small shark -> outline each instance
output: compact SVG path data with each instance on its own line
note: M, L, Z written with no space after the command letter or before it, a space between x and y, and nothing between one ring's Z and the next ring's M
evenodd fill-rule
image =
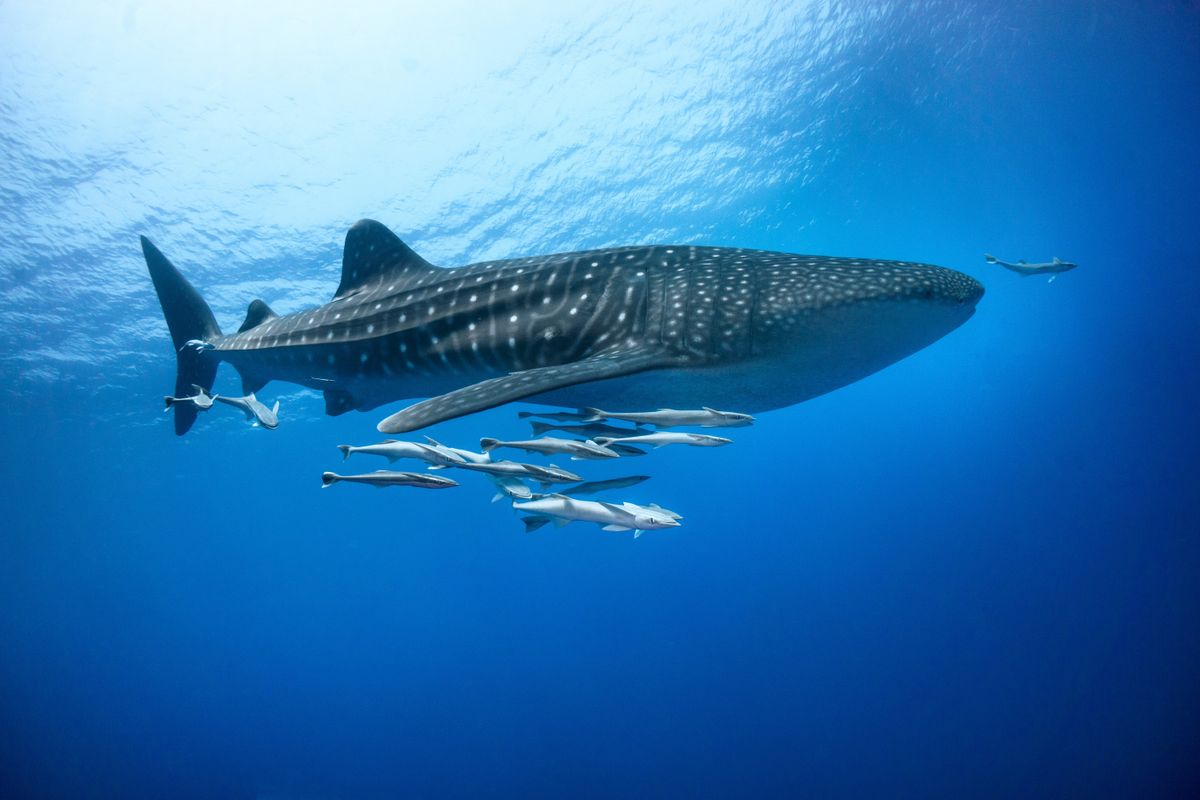
M667 428L686 426L713 427L739 427L751 425L754 421L754 417L742 413L720 411L704 406L701 410L687 410L661 409L651 412L609 412L594 408L583 409L580 413L587 413L587 422L597 422L609 420L617 420L634 423L636 425L652 425L661 430Z
M263 300L253 300L238 331L225 335L201 295L151 241L142 236L142 250L167 323L177 360L176 396L195 383L210 392L219 363L227 360L238 370L247 396L274 379L323 391L328 415L375 408L397 400L428 397L384 418L376 428L387 434L406 432L518 400L575 408L586 404L694 408L703 402L757 412L791 405L859 380L938 340L971 317L984 290L974 279L955 271L930 265L865 258L845 258L690 245L639 245L518 258L444 269L429 263L380 223L364 219L350 228L344 244L341 280L329 304L279 317ZM195 406L175 405L175 433L183 435L196 420Z
M275 430L278 426L278 419L279 401L275 402L273 408L269 409L255 397L254 393L252 392L244 397L230 397L215 395L214 399L242 410L248 420L256 421L262 427L269 430Z
M178 403L190 403L194 405L197 411L204 411L210 409L213 405L214 396L208 395L202 387L193 385L192 389L195 394L191 396L183 397L164 396L164 410L168 410Z
M336 482L350 482L366 484L380 488L392 486L409 486L432 489L450 488L459 485L455 480L423 472L401 472L381 470L372 473L356 475L341 475L331 472L324 472L322 476L322 487L327 488Z
M609 446L614 443L639 443L651 445L656 449L671 444L683 444L692 446L711 447L723 446L732 443L731 439L711 435L679 432L657 432L649 434L612 439L604 437L597 437L596 443L605 446Z
M617 458L619 454L590 440L577 441L548 437L531 440L504 441L488 437L480 438L480 447L485 453L500 448L511 448L546 455L566 454L573 460L593 460Z
M985 254L985 260L990 264L997 264L1019 274L1024 277L1045 274L1050 274L1049 282L1053 282L1059 273L1065 272L1077 268L1077 264L1063 261L1056 257L1050 262L1027 264L1023 259L1015 263L1000 260L990 254Z

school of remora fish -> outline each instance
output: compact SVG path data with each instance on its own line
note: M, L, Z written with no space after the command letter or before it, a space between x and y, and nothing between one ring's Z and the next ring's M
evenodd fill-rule
M361 446L337 445L345 460L355 454L382 456L392 463L405 458L424 462L430 471L452 468L483 473L497 488L492 502L508 497L515 511L522 512L527 533L550 523L560 527L576 521L597 523L606 531L633 531L635 539L645 531L680 527L682 515L651 502L644 506L627 501L616 503L578 498L634 486L650 478L641 474L597 481L584 481L582 477L561 467L508 460L493 461L492 452L504 448L548 456L563 455L574 461L603 460L647 454L638 444L658 448L675 443L708 448L730 444L730 439L709 434L668 430L679 427L727 428L751 425L755 419L750 415L705 408L698 410L661 409L649 412L607 412L593 407L574 412L520 412L520 418L541 417L549 421L529 420L537 438L507 441L489 437L480 438L480 452L447 446L427 436L425 442L389 440ZM347 476L327 471L321 476L324 489L338 482L360 483L377 487L402 486L435 489L459 486L455 480L428 472L381 470ZM167 410L181 403L191 403L198 412L211 409L216 401L240 408L255 425L274 430L278 425L278 401L270 410L253 396L233 398L209 395L197 385L192 396L164 398ZM563 431L584 438L561 438L543 435L551 431ZM611 420L633 423L633 427L612 426ZM556 483L575 485L556 491L549 491ZM538 485L543 491L535 494L528 482Z

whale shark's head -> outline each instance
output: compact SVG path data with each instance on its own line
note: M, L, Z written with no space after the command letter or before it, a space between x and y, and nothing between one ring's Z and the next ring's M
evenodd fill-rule
M927 346L966 322L972 315L985 290L977 280L954 270L923 264L869 260L796 257L802 260L790 270L779 269L759 287L754 351L784 356L790 364L772 383L788 383L788 391L809 398L856 381Z

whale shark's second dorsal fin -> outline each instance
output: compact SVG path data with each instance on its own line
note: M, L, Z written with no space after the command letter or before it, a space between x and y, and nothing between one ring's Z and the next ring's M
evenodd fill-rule
M261 324L270 319L277 318L278 315L261 299L255 299L250 304L244 321L237 331L240 333L249 330Z
M344 299L368 287L385 282L400 287L409 285L439 269L425 260L405 244L387 227L373 220L365 219L354 224L347 233L344 248L341 281L334 296L335 300Z

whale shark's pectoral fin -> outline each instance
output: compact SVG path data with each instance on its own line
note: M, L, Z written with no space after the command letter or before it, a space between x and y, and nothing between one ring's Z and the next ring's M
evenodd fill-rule
M567 364L535 368L480 382L412 405L384 419L376 428L382 433L401 433L415 430L449 419L469 414L523 398L583 383L624 376L651 369L677 365L678 360L664 349L641 346L635 346L609 351Z
M350 392L340 389L328 389L323 392L326 414L330 416L338 416L354 409L358 404L357 400Z

